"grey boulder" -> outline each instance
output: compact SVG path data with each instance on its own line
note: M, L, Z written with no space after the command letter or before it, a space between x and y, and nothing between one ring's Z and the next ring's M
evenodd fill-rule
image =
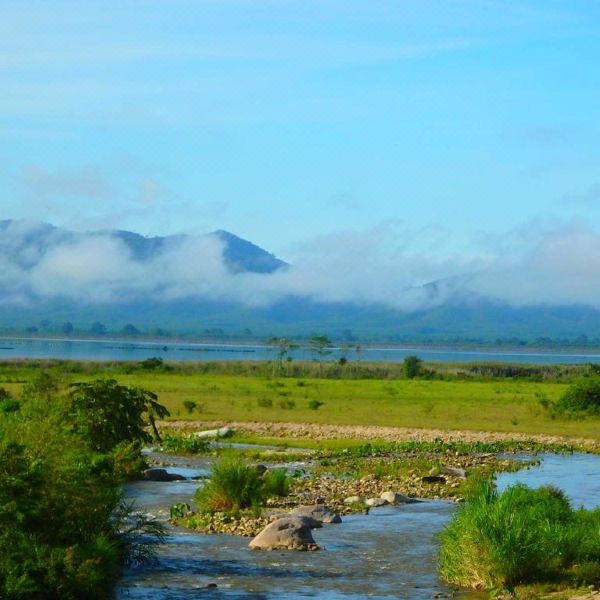
M312 535L311 529L321 527L321 523L308 517L284 517L276 520L265 527L249 544L250 549L267 550L299 550L303 551L318 550L319 548Z
M381 498L370 498L365 501L366 505L370 507L379 507L384 506L389 504L388 500Z
M325 524L336 523L341 523L342 521L341 516L323 504L315 504L317 505L303 506L298 507L291 511L290 516L308 517Z
M406 496L397 492L387 491L382 493L380 497L385 500L391 504L402 504L415 503L419 502L419 500Z
M233 430L228 427L224 427L215 429L196 432L195 436L202 439L207 438L227 438L233 436Z
M179 474L167 472L165 469L159 468L150 468L143 471L142 476L144 480L160 482L164 482L185 480L187 478Z

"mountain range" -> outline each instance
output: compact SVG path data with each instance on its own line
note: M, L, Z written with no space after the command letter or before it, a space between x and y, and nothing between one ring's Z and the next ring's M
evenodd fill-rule
M58 331L67 322L82 331L89 330L93 323L101 323L109 330L118 331L129 323L141 331L167 331L179 335L252 335L258 337L273 335L297 336L324 333L336 339L422 342L461 341L492 342L496 340L579 339L581 343L600 337L600 311L593 307L580 305L549 306L542 304L516 307L493 298L460 296L460 278L451 283L456 292L439 302L410 310L402 310L376 302L327 302L296 293L274 295L269 301L240 300L251 278L256 289L261 290L260 276L283 275L293 267L257 245L224 230L219 230L203 236L178 235L149 237L123 230L76 232L44 223L0 220L0 330ZM425 296L435 297L448 282L433 282L421 288ZM212 277L221 287L217 296L211 290ZM204 280L200 290L196 291L195 278ZM133 283L138 277L141 287ZM162 277L154 276L159 269Z

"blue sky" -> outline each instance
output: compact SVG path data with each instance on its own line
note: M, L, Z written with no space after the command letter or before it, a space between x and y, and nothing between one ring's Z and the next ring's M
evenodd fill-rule
M3 218L35 218L79 229L119 227L152 234L228 229L288 258L311 240L352 240L353 232L394 231L385 237L394 248L410 244L414 252L444 256L485 255L490 244L496 254L530 227L600 227L600 3L594 0L540 1L216 0L3 1L0 28L0 200Z

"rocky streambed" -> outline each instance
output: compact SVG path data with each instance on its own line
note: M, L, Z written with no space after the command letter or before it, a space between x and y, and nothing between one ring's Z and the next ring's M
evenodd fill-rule
M342 511L342 523L327 525L313 531L315 541L323 550L319 552L253 551L248 547L249 537L219 533L209 535L170 525L168 542L159 549L156 563L130 568L126 573L118 593L119 598L158 600L195 598L264 599L319 598L325 600L369 598L484 598L476 593L451 589L437 578L437 535L456 508L456 501L432 498L420 503L391 505L371 509L369 514ZM595 506L600 505L600 457L586 454L544 455L539 467L498 476L498 485L502 487L518 481L534 485L552 483L564 489L576 505ZM168 521L170 505L179 502L191 502L199 481L187 479L168 482L140 481L127 486L126 494L145 510ZM166 463L167 470L187 477L208 476L213 459L154 455L154 459ZM317 483L306 478L295 492L299 500L307 497L300 494L314 494L331 499L358 490L354 487L337 488L325 478ZM369 479L343 482L342 486L360 486L365 496L381 492L381 482ZM423 484L407 473L405 492L415 493L410 486ZM292 506L279 506L272 510L288 510Z

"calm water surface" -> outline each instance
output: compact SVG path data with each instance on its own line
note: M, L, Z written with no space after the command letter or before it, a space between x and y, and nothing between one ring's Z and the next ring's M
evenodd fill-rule
M275 357L273 349L261 344L206 344L150 342L136 342L113 340L78 340L10 339L0 339L0 360L11 358L45 358L83 360L123 360L134 361L159 356L166 360L264 360ZM600 361L600 353L586 353L485 350L481 351L437 348L429 349L411 347L399 348L365 348L358 355L354 349L345 353L349 360L379 361L390 362L400 361L409 354L416 354L428 361L457 362L492 361L523 363L556 364L574 364ZM292 352L293 359L310 361L313 357L309 349L299 348ZM326 359L335 360L341 356L340 349L335 348Z
M430 599L436 594L471 599L484 597L468 592L455 593L436 577L436 536L452 515L457 505L443 501L428 501L419 504L373 509L369 515L346 516L342 524L326 526L313 532L315 539L325 550L311 553L249 551L247 538L225 535L203 535L172 528L168 543L161 548L157 564L128 570L118 599L174 600L195 598L261 600L316 598L323 600L357 600L361 598L387 598ZM551 483L564 489L575 505L600 506L600 456L576 454L572 455L544 455L541 466L517 473L499 475L498 486L504 487L518 481L534 486ZM167 483L139 482L128 486L127 494L149 511L166 517L169 505L175 502L191 500L198 483L193 481ZM206 474L210 469L210 459L188 460L176 459L177 466L168 469L185 475ZM205 587L211 583L218 584L213 590Z

